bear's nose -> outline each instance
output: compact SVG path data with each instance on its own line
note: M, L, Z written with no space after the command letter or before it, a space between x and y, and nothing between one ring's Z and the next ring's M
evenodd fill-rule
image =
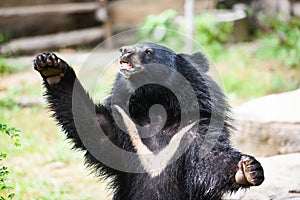
M127 46L123 46L125 47L122 47L118 50L120 51L122 55L129 54L130 54L134 51L133 47Z

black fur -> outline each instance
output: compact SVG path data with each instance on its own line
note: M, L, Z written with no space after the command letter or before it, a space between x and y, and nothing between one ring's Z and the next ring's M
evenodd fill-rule
M54 112L54 116L74 145L74 148L86 151L85 157L87 165L92 168L101 177L110 178L115 200L159 199L163 200L168 199L221 199L224 193L233 192L241 188L248 188L251 184L239 185L235 180L235 175L238 169L238 165L243 154L232 148L229 142L230 124L229 109L222 91L212 79L204 73L208 70L208 62L200 52L190 56L186 54L177 54L169 49L155 44L142 43L128 49L122 49L123 57L131 61L133 55L137 56L144 68L142 72L133 74L127 79L119 73L112 90L113 97L108 98L104 105L95 105L77 80L74 71L68 65L59 83L50 85L44 76L46 91L45 95L50 107ZM152 151L161 150L179 130L180 122L187 124L196 119L200 119L198 127L192 132L194 139L185 153L180 156L177 160L166 167L159 176L152 178L146 173L129 173L114 169L98 161L88 150L78 135L74 120L72 105L74 109L74 97L79 105L84 117L96 112L97 120L107 136L116 146L131 152L135 152L128 135L117 126L112 114L113 104L121 105L125 111L128 105L131 118L137 125L145 127L150 124L149 110L153 104L160 104L165 108L167 116L166 123L158 133L148 138L142 138L143 143ZM185 77L191 85L193 91L178 88L175 93L166 86L178 85L178 73ZM217 140L211 150L203 157L204 148L202 144L207 134L216 134L217 131ZM137 88L136 86L154 78L159 80L160 76L151 77L156 74L169 77L165 81L166 87L153 83ZM263 172L259 163L253 157L249 156L258 165L255 185L259 185L263 180ZM130 165L130 160L119 155L115 155L110 159L119 159L120 165ZM158 121L163 117L161 113L156 113L151 122ZM86 131L91 130L93 125L81 118L86 126ZM150 68L154 64L163 65L157 73L152 72L158 68ZM197 98L196 103L190 100L191 92L195 93ZM210 123L212 118L219 120L218 125ZM35 68L39 65L38 60L42 58L36 57ZM74 83L77 87L76 95L73 94ZM180 108L178 96L184 101ZM168 67L174 69L175 73L170 73ZM128 99L131 101L123 103ZM151 52L147 52L149 48ZM47 55L44 54L46 60Z

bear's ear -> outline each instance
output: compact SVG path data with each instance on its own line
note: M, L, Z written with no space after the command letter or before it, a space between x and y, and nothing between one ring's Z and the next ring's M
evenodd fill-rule
M186 60L190 63L195 67L199 69L203 72L207 72L209 69L209 65L208 61L204 55L200 52L197 52L191 55L185 54L181 53L183 54L177 54Z

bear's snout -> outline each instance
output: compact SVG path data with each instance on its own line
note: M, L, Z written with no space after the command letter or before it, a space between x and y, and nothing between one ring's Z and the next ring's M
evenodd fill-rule
M134 51L134 47L130 46L126 46L122 47L118 50L121 52L122 56L129 55L133 53Z

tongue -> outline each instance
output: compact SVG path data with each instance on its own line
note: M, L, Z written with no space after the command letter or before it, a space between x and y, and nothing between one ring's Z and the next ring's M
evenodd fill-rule
M120 69L131 70L133 70L132 66L128 63L124 62L122 62L120 66Z

